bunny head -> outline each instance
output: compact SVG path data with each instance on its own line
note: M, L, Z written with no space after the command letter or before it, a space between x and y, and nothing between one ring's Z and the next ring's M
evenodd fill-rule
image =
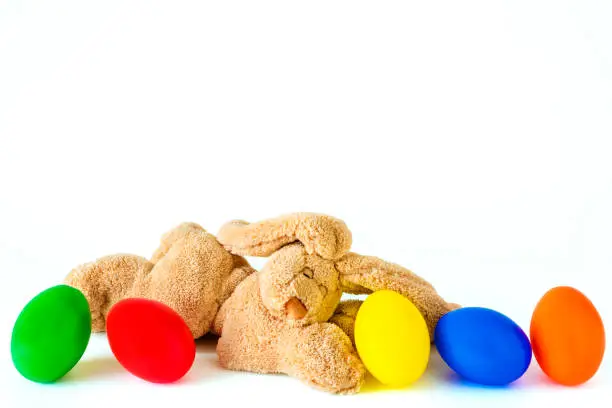
M344 222L326 215L307 213L296 213L252 224L242 221L233 221L223 226L217 236L218 241L233 254L247 256L271 256L258 275L259 289L262 302L273 317L286 318L291 326L304 326L317 322L326 322L333 315L343 293L365 294L384 289L394 290L410 299L424 316L432 338L435 326L441 316L454 308L440 297L431 284L403 267L369 256L348 252L352 241L351 233Z
M351 234L344 222L324 215L304 213L298 213L252 224L241 221L232 221L221 228L217 238L231 253L255 256L270 256L268 261L259 273L259 288L262 302L271 314L276 317L285 317L292 326L303 326L316 322L326 322L333 314L342 294L338 272L333 261L346 254L351 244Z

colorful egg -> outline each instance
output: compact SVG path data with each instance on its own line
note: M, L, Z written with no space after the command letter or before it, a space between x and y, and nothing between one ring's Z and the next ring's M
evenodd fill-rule
M183 319L171 308L159 302L147 299L134 298L122 300L113 306L107 316L107 336L112 352L123 367L136 376L148 381L156 383L168 383L176 381L183 377L190 369L195 358L195 344L192 334Z
M88 302L82 293L76 289L65 285L59 285L45 290L32 299L23 309L16 320L12 333L11 344L11 354L14 365L20 374L32 381L43 383L48 383L56 381L70 371L82 357L88 344L91 333L91 317Z
M417 380L424 372L428 364L430 353L430 338L425 320L418 310L408 299L393 291L383 290L374 293L368 297L361 306L356 317L354 334L357 351L364 364L371 374L383 384L399 387L407 385Z
M439 354L449 367L466 380L483 385L498 386L509 384L522 376L530 365L532 352L528 337L518 325L503 314L490 309L475 307L468 307L449 312L440 319L435 330L435 341Z
M570 386L582 384L590 379L597 371L602 361L605 348L605 333L602 320L596 308L586 296L576 289L569 287L556 287L547 292L537 304L532 317L530 335L535 357L543 371L554 381L561 384Z

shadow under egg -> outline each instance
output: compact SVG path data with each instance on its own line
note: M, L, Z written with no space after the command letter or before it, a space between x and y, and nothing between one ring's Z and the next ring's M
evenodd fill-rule
M126 373L126 371L114 357L110 356L108 357L95 357L81 360L69 373L58 381L63 383L74 382L89 381L93 379L108 379Z

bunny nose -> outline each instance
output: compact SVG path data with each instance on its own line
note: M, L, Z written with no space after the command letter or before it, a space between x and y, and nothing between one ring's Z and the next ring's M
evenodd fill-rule
M306 315L308 310L305 306L299 299L295 297L291 297L285 304L285 311L286 315L289 319L296 320L302 319Z

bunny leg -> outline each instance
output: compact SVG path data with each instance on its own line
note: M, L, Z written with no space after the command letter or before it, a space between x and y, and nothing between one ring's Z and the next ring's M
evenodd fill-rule
M92 330L96 332L105 331L106 316L111 306L118 301L129 295L135 281L151 272L153 264L146 259L138 256L121 254L103 257L93 262L81 265L71 271L63 282L78 289L85 295L90 307L92 318Z
M290 329L280 343L282 348L280 354L281 360L279 366L281 371L316 387L332 393L347 394L358 392L365 379L365 369L347 335L336 325L329 323L316 323L305 327Z
M341 328L348 336L353 344L355 344L354 337L354 326L357 313L363 301L354 299L342 301L340 302L333 315L329 320L329 322L334 324Z

